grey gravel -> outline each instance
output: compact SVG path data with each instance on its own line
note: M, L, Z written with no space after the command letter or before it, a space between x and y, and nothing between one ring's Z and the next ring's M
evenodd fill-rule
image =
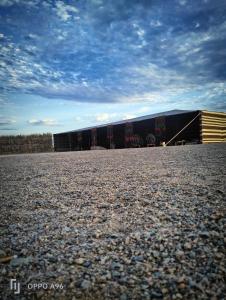
M226 276L225 248L226 244L225 184L226 162L226 144L217 145L197 145L154 148L111 150L0 156L1 209L0 220L0 299L19 299L9 288L9 279L16 278L21 284L20 299L165 299L209 299L214 300L226 298L225 280ZM42 283L49 283L48 289L28 289L27 284ZM62 285L63 288L50 288L51 283Z

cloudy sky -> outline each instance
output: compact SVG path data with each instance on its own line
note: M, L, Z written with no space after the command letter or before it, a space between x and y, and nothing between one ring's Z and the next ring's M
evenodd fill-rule
M43 0L0 0L0 134L8 134L50 132L55 133L79 128L173 109L204 109L222 111L226 111L226 0L90 0L72 0L65 1Z

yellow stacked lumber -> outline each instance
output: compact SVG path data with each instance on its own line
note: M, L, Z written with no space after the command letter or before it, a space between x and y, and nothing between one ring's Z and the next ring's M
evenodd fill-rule
M201 137L202 143L211 143L226 142L226 113L218 112L216 112L202 111L201 116L201 125L200 123L201 129Z

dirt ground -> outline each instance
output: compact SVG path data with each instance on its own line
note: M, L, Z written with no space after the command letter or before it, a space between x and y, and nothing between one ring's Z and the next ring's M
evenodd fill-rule
M0 224L0 299L117 299L121 300L138 299L226 299L226 260L225 256L226 236L225 192L226 186L226 144L194 145L152 148L33 154L0 156L0 187L1 201ZM16 285L10 290L10 279L16 279Z

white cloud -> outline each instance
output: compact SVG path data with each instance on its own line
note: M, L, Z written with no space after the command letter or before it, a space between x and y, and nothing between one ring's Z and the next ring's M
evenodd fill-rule
M39 0L30 0L32 1L24 0L0 0L0 6L4 6L7 7L17 4L27 5L30 6L34 6L38 4L39 4Z
M149 111L150 111L150 107L146 106L142 107L137 111L140 113L145 113Z
M42 119L40 120L36 119L32 119L28 121L29 124L34 125L40 125L49 126L53 126L58 125L57 121L53 119L51 119L45 118L47 119Z
M141 28L140 27L137 31L137 35L141 38L143 38L144 34L145 36L145 31Z
M79 12L77 8L76 7L71 5L67 5L62 1L57 1L56 4L56 12L59 18L63 21L68 21L71 17L71 13L77 13Z
M0 6L11 6L12 5L20 2L20 0L0 0Z
M175 92L169 89L167 92L155 92L137 93L129 96L121 97L120 97L119 101L122 103L144 103L142 102L149 103L161 103L166 102L169 97L168 96Z
M163 26L162 25L162 23L158 20L153 20L150 22L150 26L157 27Z
M122 120L126 120L135 118L137 116L134 114L124 114Z
M31 33L27 36L31 39L37 39L38 37L38 35Z
M97 115L96 116L96 121L100 122L109 121L109 119L112 117L107 113L101 113Z

